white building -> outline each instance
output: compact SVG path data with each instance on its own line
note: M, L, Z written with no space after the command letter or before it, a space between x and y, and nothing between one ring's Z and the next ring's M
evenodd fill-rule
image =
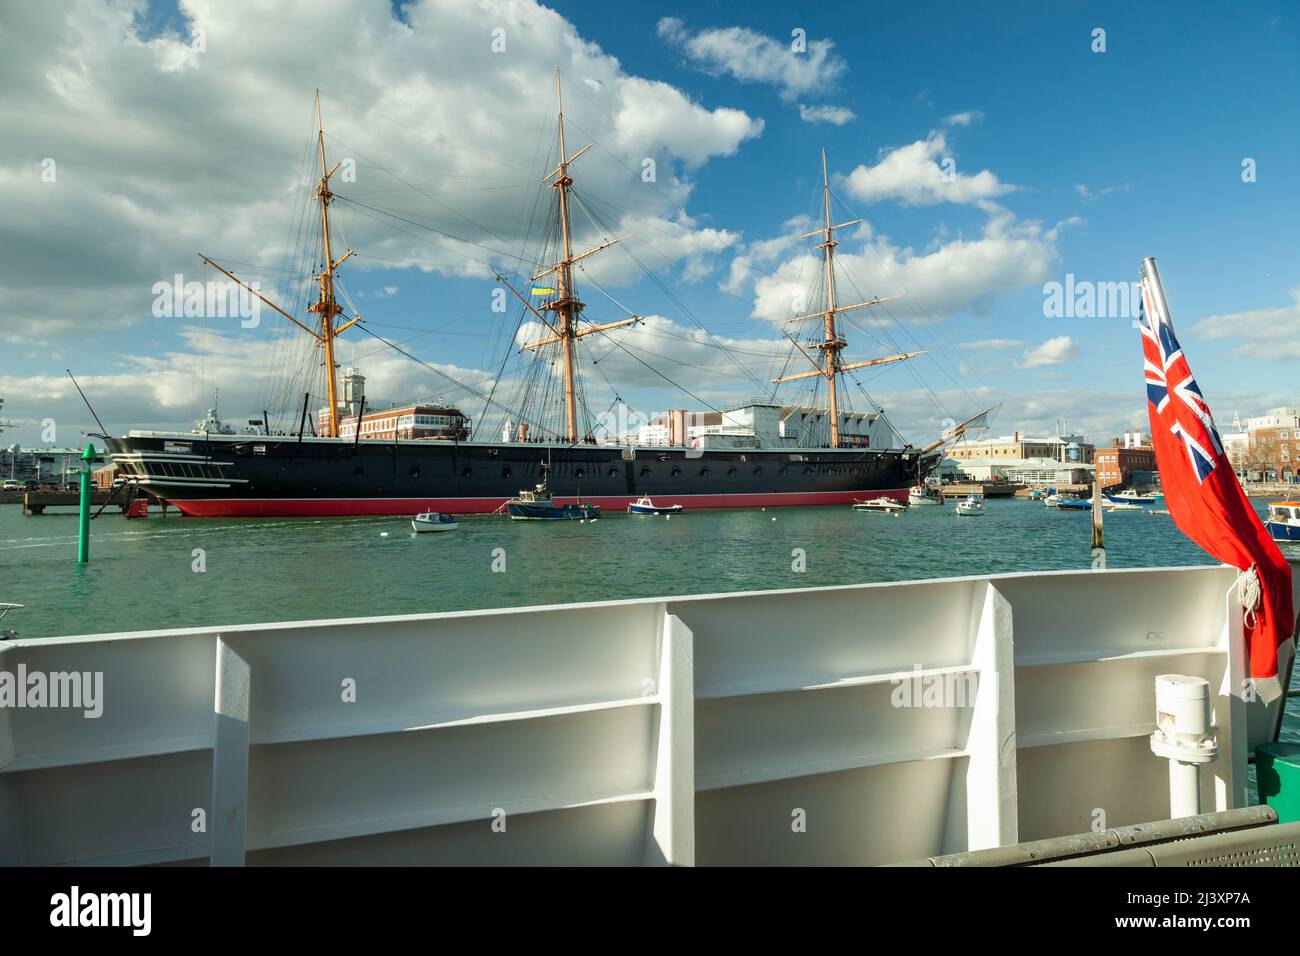
M826 408L786 406L775 403L753 402L717 412L692 412L673 410L657 417L637 430L637 443L641 445L673 445L715 449L738 448L778 448L823 447L830 444L829 414ZM886 420L876 412L845 411L840 413L840 445L875 448L899 448L904 443Z

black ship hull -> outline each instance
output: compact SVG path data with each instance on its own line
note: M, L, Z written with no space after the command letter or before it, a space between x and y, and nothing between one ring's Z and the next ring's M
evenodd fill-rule
M513 443L348 440L271 436L150 433L106 440L111 457L128 479L192 516L252 516L395 515L431 511L453 514L491 513L546 476L555 502L583 501L619 512L640 496L651 496L658 505L681 504L685 509L847 504L884 495L906 501L907 489L923 475L924 465L915 449L694 450L677 447L572 446Z

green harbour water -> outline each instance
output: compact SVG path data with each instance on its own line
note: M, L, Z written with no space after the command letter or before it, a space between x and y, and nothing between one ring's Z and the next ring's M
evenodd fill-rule
M537 605L584 601L891 581L1036 570L1085 569L1091 566L1089 513L1059 511L1025 499L993 499L983 517L957 517L952 505L915 507L899 517L835 507L693 512L669 518L608 513L597 522L517 522L501 516L464 517L454 532L415 535L407 518L299 519L192 519L172 513L131 520L108 510L92 523L91 562L78 566L76 512L24 515L19 505L0 505L0 601L24 604L4 621L25 639L76 634ZM1179 532L1166 514L1109 511L1104 517L1107 567L1210 565L1213 561ZM1289 701L1283 739L1300 741L1300 698Z
M951 505L912 508L900 517L835 507L700 511L669 518L608 513L597 522L517 522L501 516L463 517L456 532L415 535L407 518L299 519L193 519L171 512L131 521L110 510L92 522L91 562L78 566L75 512L24 515L18 505L0 505L0 600L25 604L5 621L25 637L550 604L597 600L890 581L1031 570L1085 569L1091 566L1089 514L1061 511L1027 500L993 499L983 517L957 517ZM1172 525L1169 516L1143 512L1108 513L1105 517L1107 567L1177 566L1213 563Z

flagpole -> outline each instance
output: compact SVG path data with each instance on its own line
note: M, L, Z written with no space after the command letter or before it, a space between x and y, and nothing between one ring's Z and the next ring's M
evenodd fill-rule
M1151 293L1153 304L1158 312L1163 315L1169 326L1173 327L1171 313L1168 306L1158 268L1154 257L1147 257L1142 260L1140 268L1140 275L1145 287Z

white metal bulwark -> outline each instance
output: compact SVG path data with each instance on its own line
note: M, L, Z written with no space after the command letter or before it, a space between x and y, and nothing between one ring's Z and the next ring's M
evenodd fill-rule
M0 642L0 672L102 673L102 716L67 707L0 707L0 864L806 864L882 864L1150 821L1168 815L1166 762L1150 754L1156 676L1170 672L1207 680L1221 758L1201 774L1200 806L1217 809L1245 806L1247 746L1271 736L1282 701L1267 706L1242 693L1245 669L1232 568L1200 568L1038 573L501 610L161 631Z

